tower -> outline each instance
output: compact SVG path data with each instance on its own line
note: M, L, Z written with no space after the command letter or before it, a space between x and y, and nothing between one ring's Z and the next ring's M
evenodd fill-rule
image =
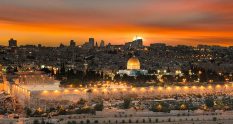
M15 40L12 38L7 42L9 43L9 47L17 47L17 40Z
M95 43L94 38L89 38L89 44L92 49L94 46L94 41Z
M75 47L76 45L76 44L73 39L72 41L71 39L70 43L70 47Z
M100 48L104 48L105 45L103 40L101 40L100 47Z
M98 44L97 41L95 47L98 48Z

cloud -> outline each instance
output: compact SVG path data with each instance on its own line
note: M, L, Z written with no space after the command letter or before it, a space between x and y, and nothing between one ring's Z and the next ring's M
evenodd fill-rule
M177 39L177 36L173 36L179 34L180 39L184 38L191 39L196 37L205 36L216 38L216 40L221 40L215 37L221 37L224 41L228 41L222 37L233 37L233 0L197 0L193 1L187 0L115 0L19 0L0 0L0 21L5 28L5 30L26 29L45 31L51 31L51 29L63 32L75 31L76 32L81 32L98 34L102 32L104 37L107 32L114 35L113 38L122 37L122 32L125 35L139 33L145 34L149 37L154 35L163 36L165 37L160 37L166 39L166 38ZM4 30L0 28L0 32ZM8 28L7 25L11 25Z

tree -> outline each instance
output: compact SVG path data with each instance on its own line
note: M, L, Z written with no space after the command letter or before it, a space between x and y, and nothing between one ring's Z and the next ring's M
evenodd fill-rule
M129 109L130 107L131 102L131 98L126 98L124 99L123 108L125 109Z
M187 105L184 103L183 102L180 106L181 111L182 110L186 110L187 109Z
M95 120L94 123L98 123L98 120Z
M205 103L208 108L212 108L214 105L214 100L211 98L206 98L205 101Z
M44 72L47 74L52 73L51 70L48 69L48 68L44 68L40 70Z
M171 122L171 118L168 118L168 122Z
M170 111L169 106L170 105L164 102L160 102L158 103L157 103L153 105L152 106L150 110L154 112L169 112Z
M42 118L41 123L42 124L46 124L44 118Z
M150 117L149 119L149 123L153 122L152 121Z
M82 98L76 103L79 105L84 106L85 105L87 101Z
M187 106L188 108L186 109L191 110L196 110L197 108L197 107L193 105L192 101L191 100Z
M33 124L40 124L38 120L37 119L33 121Z
M155 119L155 122L158 123L158 119Z
M129 119L129 123L132 123L131 119Z
M217 118L215 117L213 117L213 121L217 121Z
M31 109L30 110L27 106L25 109L25 111L27 116L30 116L32 112Z
M90 120L86 120L86 123L89 124L90 122Z
M101 102L96 104L94 108L96 111L102 111L104 107L103 105L103 101L101 101Z
M145 119L143 119L143 123L145 123Z

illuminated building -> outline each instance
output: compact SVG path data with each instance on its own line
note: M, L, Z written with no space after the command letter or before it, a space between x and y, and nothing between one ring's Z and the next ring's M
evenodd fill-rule
M139 59L134 56L130 58L127 63L127 69L130 70L139 70L140 68L140 63Z
M183 94L207 94L205 93L213 94L221 92L232 92L233 88L229 85L225 85L193 86L180 86L158 87L133 87L121 82L118 83L108 82L102 84L98 84L98 87L90 85L88 87L80 85L80 87L75 89L72 85L68 88L64 87L60 87L60 83L52 78L49 77L38 72L18 72L19 77L17 77L14 83L9 83L4 77L4 91L9 94L16 97L19 101L18 102L23 106L27 106L32 108L36 108L45 106L49 108L58 102L61 105L65 103L63 101L77 102L81 98L89 100L95 98L108 98L106 99L112 98L119 99L124 96L131 95L135 95L139 98L148 98L159 95L161 96ZM136 71L135 70L127 70L130 71Z
M123 75L125 74L129 76L133 76L144 75L148 74L148 71L146 70L141 70L140 67L140 62L138 58L134 56L130 58L127 63L127 70L120 70L119 69L118 74Z

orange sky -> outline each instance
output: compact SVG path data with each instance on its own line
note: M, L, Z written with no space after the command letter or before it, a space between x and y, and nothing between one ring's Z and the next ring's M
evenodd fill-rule
M190 45L205 44L214 45L233 46L233 1L229 0L197 0L193 1L181 0L166 1L162 0L103 0L93 1L71 0L63 1L65 0L21 0L20 2L17 0L0 0L0 45L7 45L7 41L11 38L17 39L20 44L42 44L48 46L57 46L61 43L68 44L71 39L74 39L79 45L86 41L87 41L89 37L94 37L98 42L101 40L115 44L122 44L132 40L134 36L138 35L144 38L144 44L148 45L151 43L161 42L173 45L182 44Z

